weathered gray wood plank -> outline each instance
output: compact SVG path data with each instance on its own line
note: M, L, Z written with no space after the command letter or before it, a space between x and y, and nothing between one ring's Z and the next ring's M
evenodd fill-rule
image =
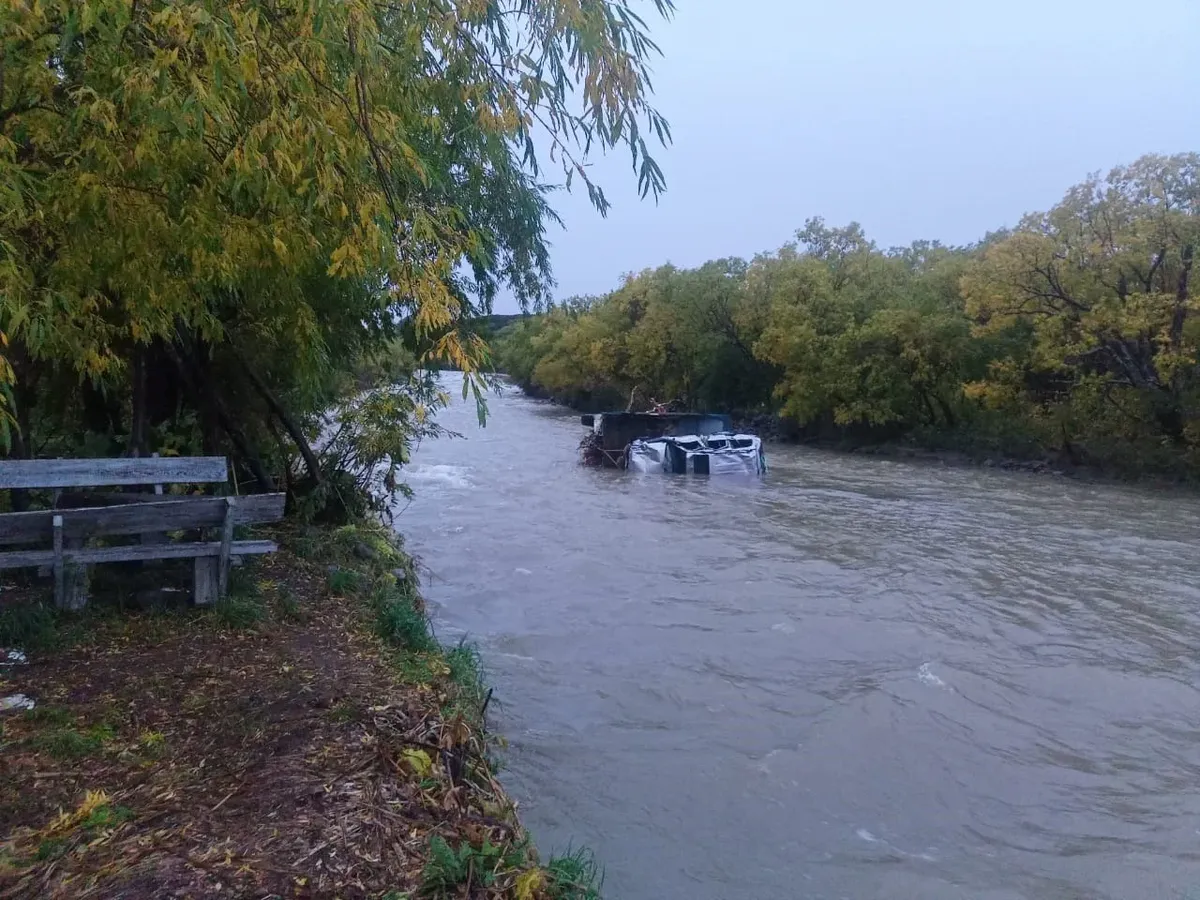
M53 548L51 552L51 561L53 566L54 580L54 595L55 607L59 609L63 608L64 602L65 578L65 566L63 556L64 547L63 520L62 515L55 515L52 520L53 534Z
M171 559L220 556L222 545L220 541L207 542L193 542L156 545L138 545L98 548L64 549L62 555L65 564L91 564L152 559ZM0 553L0 569L28 567L54 564L54 550L21 550ZM268 540L233 541L230 549L231 555L251 555L271 553L277 551L277 544Z
M101 506L126 505L136 503L150 503L168 500L201 499L210 495L184 493L159 495L148 492L135 492L89 489L90 490L60 491L55 508L60 510Z
M90 582L90 573L86 564L72 561L70 553L83 548L85 539L81 537L64 536L64 580L63 609L77 611L87 607Z
M208 606L216 603L220 596L219 581L219 559L211 557L199 557L195 560L193 594L193 603L198 606Z
M218 592L220 597L224 597L228 589L230 561L235 522L234 518L238 504L238 499L234 497L227 497L225 515L222 531L221 547L218 566Z
M54 488L158 484L221 483L227 481L227 463L224 457L149 457L145 458L35 460L13 460L0 462L0 489L15 488Z
M182 497L173 499L117 505L0 514L0 545L26 543L48 540L52 535L54 516L62 516L65 536L70 537L86 537L171 531L185 529L223 526L227 503L224 497ZM250 525L279 521L283 516L286 499L285 493L244 495L234 507L233 525Z

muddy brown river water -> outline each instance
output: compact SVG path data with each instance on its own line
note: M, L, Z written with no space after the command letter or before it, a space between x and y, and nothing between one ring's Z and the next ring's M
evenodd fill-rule
M769 475L762 481L621 473L580 468L575 451L583 430L571 412L510 393L492 399L489 425L478 430L473 407L458 401L441 419L466 437L424 444L408 472L417 497L395 520L432 575L427 590L443 640L465 634L479 645L495 694L491 724L509 740L504 777L542 851L586 843L605 864L608 900L696 900L1046 898L1200 898L1200 500L1172 491L1076 483L1059 478L838 455L797 447L768 447Z

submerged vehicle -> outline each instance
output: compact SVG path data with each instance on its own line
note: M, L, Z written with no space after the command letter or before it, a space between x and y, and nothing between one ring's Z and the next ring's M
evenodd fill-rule
M708 435L667 436L633 441L628 448L626 467L631 470L642 472L660 471L670 473L763 475L767 470L761 439L755 435L721 432Z
M731 418L725 414L653 412L611 412L582 416L581 422L592 429L580 444L584 464L646 472L709 474L742 474L761 475L767 470L761 439L755 435L733 432Z

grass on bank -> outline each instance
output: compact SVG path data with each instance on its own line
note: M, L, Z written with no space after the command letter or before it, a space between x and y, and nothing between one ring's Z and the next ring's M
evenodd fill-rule
M228 896L194 860L214 860L226 881L262 896L336 896L354 884L370 886L365 896L442 900L470 897L522 900L597 900L602 875L588 853L576 852L540 863L495 775L485 723L489 698L475 649L467 643L441 647L430 628L414 562L381 526L363 524L335 529L288 527L272 532L282 551L234 570L229 596L208 611L179 608L123 609L123 603L94 602L85 613L59 614L36 602L0 605L0 645L28 650L38 676L0 670L0 687L38 697L37 709L0 717L0 782L18 790L0 789L0 896L73 897L84 883L104 896L154 897L166 890L190 890L194 896ZM301 796L309 789L337 809L323 841L277 817L280 797ZM340 783L344 796L321 796Z

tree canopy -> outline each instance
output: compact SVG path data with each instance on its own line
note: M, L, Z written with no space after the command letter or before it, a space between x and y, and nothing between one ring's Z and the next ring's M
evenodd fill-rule
M670 138L666 123L649 102L649 63L656 50L637 6L668 16L671 0L134 0L15 0L0 9L0 323L12 342L18 453L39 453L72 416L125 452L148 452L151 430L161 426L186 443L189 416L199 443L227 447L266 483L272 429L280 425L299 446L334 396L334 385L360 369L363 359L403 347L408 360L445 360L470 374L487 367L487 347L464 323L486 312L502 286L535 307L546 299L551 282L544 227L555 217L547 199L555 183L582 183L602 213L608 200L588 175L587 154L598 149L627 147L642 194L657 195L665 185L648 143Z

